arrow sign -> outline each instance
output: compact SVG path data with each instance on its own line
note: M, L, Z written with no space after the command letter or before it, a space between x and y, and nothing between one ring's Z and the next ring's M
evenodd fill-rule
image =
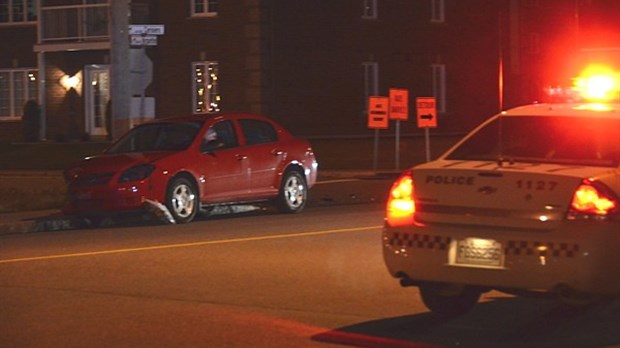
M436 107L436 102L435 97L416 97L417 119L417 124L419 128L437 128Z

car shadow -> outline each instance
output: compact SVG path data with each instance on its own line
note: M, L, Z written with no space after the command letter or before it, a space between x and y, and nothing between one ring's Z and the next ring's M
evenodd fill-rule
M428 313L382 319L360 323L324 332L312 337L314 341L343 344L358 347L554 347L601 347L620 346L620 301L611 302L578 309L562 305L552 300L510 297L491 297L480 303L470 312L463 316L447 320L441 320Z

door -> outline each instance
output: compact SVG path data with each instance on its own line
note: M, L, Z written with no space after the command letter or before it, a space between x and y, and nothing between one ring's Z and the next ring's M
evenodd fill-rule
M249 179L248 160L247 156L243 154L244 149L238 146L237 136L235 128L233 124L230 120L224 120L216 123L208 129L203 138L201 146L201 161L197 164L204 178L201 188L204 203L227 202L246 199L249 195L248 184Z
M86 133L96 136L108 136L110 123L110 91L109 66L105 65L89 65L84 68L85 74L84 92L85 96Z

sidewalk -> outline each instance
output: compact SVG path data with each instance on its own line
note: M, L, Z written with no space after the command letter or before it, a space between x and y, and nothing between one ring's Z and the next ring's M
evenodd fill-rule
M355 171L345 170L343 171L325 171L320 173L319 182L309 191L308 207L383 202L394 178L398 173L385 172L377 173L370 171ZM8 213L0 213L0 235L29 233L34 232L55 231L89 227L88 221L74 217L63 215L60 209L47 209ZM223 208L223 212L218 214L231 212L230 208ZM113 225L108 221L109 226Z

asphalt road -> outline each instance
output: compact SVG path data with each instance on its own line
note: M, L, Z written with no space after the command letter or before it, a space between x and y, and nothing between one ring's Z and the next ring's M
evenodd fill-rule
M282 215L265 212L225 215L182 225L138 225L0 236L0 347L341 347L345 345L361 347L418 347L441 346L478 347L599 347L620 346L620 303L582 311L569 311L548 300L515 298L494 292L485 295L474 311L462 317L443 322L432 317L420 302L415 288L402 289L388 274L382 262L380 230L383 214L383 204L361 203L310 208L298 215Z

